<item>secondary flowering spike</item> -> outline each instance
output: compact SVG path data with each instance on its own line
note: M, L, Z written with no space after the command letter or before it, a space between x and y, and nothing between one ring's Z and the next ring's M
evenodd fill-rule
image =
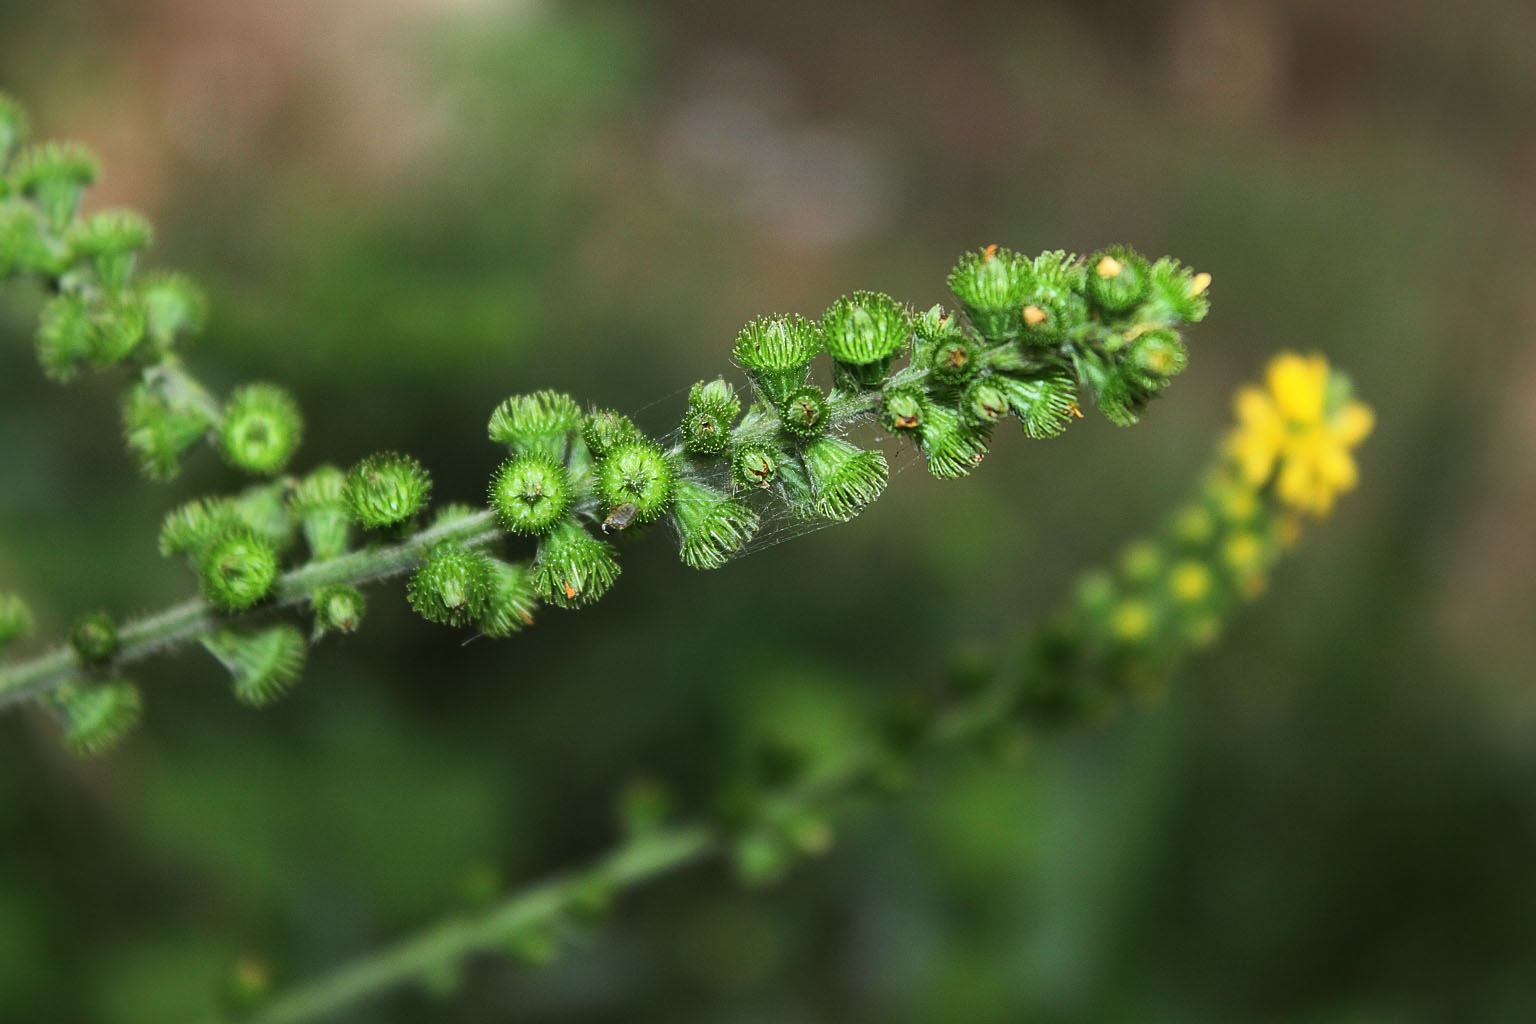
M409 520L424 507L431 490L431 479L419 462L410 456L392 452L370 455L352 468L347 475L344 492L348 508L356 522L368 528L393 526Z
M270 476L284 468L301 441L303 422L297 403L286 389L266 382L241 386L231 396L225 408L220 435L220 449L231 465L254 474Z
M775 405L781 405L792 391L805 383L807 370L813 359L825 348L826 340L819 326L798 315L762 317L748 323L738 335L733 350L736 361L748 372L754 384L768 401Z
M535 536L547 531L564 516L571 503L571 488L564 465L542 454L529 453L508 460L500 466L490 484L489 500L503 529L520 536Z
M611 587L619 575L620 567L612 545L588 535L579 522L568 518L541 540L533 569L534 584L545 602L564 608L578 608L595 602Z

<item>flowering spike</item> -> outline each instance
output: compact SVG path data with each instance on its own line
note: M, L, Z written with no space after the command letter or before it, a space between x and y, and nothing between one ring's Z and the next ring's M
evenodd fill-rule
M255 707L268 705L286 694L299 680L307 653L307 645L301 632L291 624L283 624L253 633L242 633L226 629L203 638L201 645L231 673L233 695L242 703Z

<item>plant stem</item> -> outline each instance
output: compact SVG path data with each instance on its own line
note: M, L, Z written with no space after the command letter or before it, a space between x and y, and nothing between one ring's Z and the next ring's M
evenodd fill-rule
M113 664L131 664L172 649L229 624L306 601L317 589L336 584L362 584L403 574L415 567L431 544L452 538L471 546L486 545L501 536L489 510L418 532L397 544L364 548L329 560L314 562L291 570L277 580L270 600L241 617L219 613L199 597L127 623L119 630L119 648ZM0 667L0 709L35 698L86 675L70 645L64 644L31 659Z
M554 923L575 905L593 883L614 894L720 857L730 850L730 835L719 825L695 821L628 839L585 870L564 874L513 892L501 902L477 915L445 920L376 953L369 954L273 998L250 1016L240 1018L242 1024L302 1024L415 980L427 979L471 953L508 951L510 940L523 930ZM822 807L851 794L875 775L882 763L882 748L870 746L844 759L833 771L766 797L760 807L761 817L784 820L796 811ZM1007 716L1018 681L1004 677L937 718L928 734L926 749L937 750L961 746Z

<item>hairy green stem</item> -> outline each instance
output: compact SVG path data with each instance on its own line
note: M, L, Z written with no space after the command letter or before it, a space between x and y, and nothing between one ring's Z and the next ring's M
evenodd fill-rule
M242 617L217 613L206 601L196 598L124 624L119 633L119 647L114 663L129 664L168 651L239 619L302 603L318 589L335 584L362 584L401 575L416 567L428 547L441 540L456 540L471 546L483 546L502 536L489 510L421 531L394 545L371 547L293 569L278 579L270 601ZM0 709L37 697L84 676L86 671L69 645L63 644L31 659L0 667Z
M594 884L613 895L720 857L729 852L731 834L719 824L693 822L642 834L620 844L583 871L569 872L515 891L495 905L475 915L452 918L277 995L251 1015L239 1018L243 1024L303 1024L409 983L430 978L470 954L509 950L511 940L525 930L550 925L572 910ZM881 748L872 745L843 760L836 769L766 797L760 807L762 818L788 818L798 811L816 810L854 793L876 775L882 762ZM1018 680L1004 677L936 719L927 738L933 750L959 746L1007 717L1017 690Z

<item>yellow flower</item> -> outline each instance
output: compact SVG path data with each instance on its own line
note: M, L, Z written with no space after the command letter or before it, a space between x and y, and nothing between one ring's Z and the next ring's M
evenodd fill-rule
M1293 510L1319 517L1326 515L1338 495L1355 487L1358 472L1351 452L1371 431L1375 418L1369 407L1353 399L1331 400L1330 385L1334 379L1325 357L1283 352L1269 364L1265 388L1251 387L1240 389L1234 405L1239 425L1227 442L1240 476L1251 486L1260 487L1273 476L1277 497Z

